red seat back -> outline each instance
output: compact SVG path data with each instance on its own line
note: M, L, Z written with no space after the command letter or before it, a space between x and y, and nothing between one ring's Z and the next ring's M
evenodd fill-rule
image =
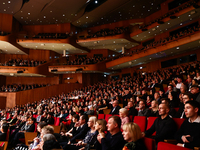
M105 119L108 123L108 118L113 115L111 114L107 114L105 115Z
M183 147L182 147L175 145L163 142L159 142L157 148L157 150L191 150L191 149Z
M148 121L146 130L147 130L152 126L154 122L158 117L148 117ZM155 132L151 135L154 136L156 135L156 132Z
M37 132L37 123L35 123L35 128L34 132Z
M180 107L175 107L177 108L174 108L177 113L179 109L179 108Z
M60 124L60 118L58 117L56 117L56 122L54 122L55 127L56 126L59 126Z
M156 150L156 144L155 140L150 138L144 137L143 140L145 145L147 149L148 150Z
M129 119L131 123L133 120L133 116L131 115L129 115Z
M141 132L144 132L146 128L147 118L146 116L135 116L134 119L134 123L138 124L139 128L140 126Z
M177 118L173 118L173 119L175 122L177 126L177 130L181 127L182 123L186 120L185 119Z
M104 119L105 115L103 114L99 114L98 117L98 119Z

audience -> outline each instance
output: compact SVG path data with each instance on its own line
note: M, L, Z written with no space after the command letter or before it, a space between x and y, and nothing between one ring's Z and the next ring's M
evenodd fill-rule
M10 59L7 61L4 62L6 63L0 63L0 66L20 66L31 67L35 67L42 64L46 63L48 61L43 60L43 61L34 60L30 60L16 59Z
M51 86L51 84L33 84L29 85L25 84L27 85L23 84L10 84L5 86L4 84L0 89L0 92L16 92L20 91L29 90L42 87Z

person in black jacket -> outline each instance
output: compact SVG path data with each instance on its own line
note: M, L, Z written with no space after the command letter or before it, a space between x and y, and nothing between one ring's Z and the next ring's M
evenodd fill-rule
M119 115L119 109L121 109L120 105L119 107L119 103L116 99L112 104L113 108L111 110L109 114L114 114L112 115L116 114Z
M31 119L25 123L27 124L24 124L21 128L15 135L13 139L10 140L12 141L10 141L12 146L14 146L19 143L19 139L22 138L24 138L24 132L34 132L35 128L35 125L36 119L32 117L33 118L29 118Z
M142 133L142 135L147 137L151 136L156 130L156 134L155 137L151 137L155 139L156 143L161 142L159 141L164 141L164 139L172 139L174 136L175 131L176 133L176 125L173 119L169 117L168 112L169 114L169 106L167 104L163 103L162 102L159 106L159 113L160 117L157 118L154 122L152 126L146 131Z
M120 130L121 124L121 119L117 116L111 116L108 121L107 126L108 133L106 135L102 132L98 134L97 138L98 142L96 146L96 149L99 150L122 150L122 149L126 142L125 141L123 138L123 136Z
M198 102L196 101L187 101L185 104L185 114L188 119L186 119L183 123L180 128L175 135L175 138L178 142L177 146L185 147L193 149L195 147L200 147L200 119L199 112L200 106Z
M0 141L6 141L6 137L8 129L8 124L7 123L3 123L1 126L0 131L1 129L0 137Z

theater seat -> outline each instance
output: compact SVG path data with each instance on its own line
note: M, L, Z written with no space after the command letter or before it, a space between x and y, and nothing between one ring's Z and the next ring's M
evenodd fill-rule
M98 119L104 119L105 117L105 115L103 114L99 114L98 117Z
M105 119L108 123L108 118L113 115L109 114L106 114L105 117Z
M147 118L146 116L135 116L134 119L134 123L138 124L138 125L140 128L141 132L144 132L146 128Z
M192 149L182 147L175 145L163 142L159 142L157 148L157 150L190 150Z
M55 126L59 126L60 124L60 118L58 117L54 117L57 119L54 119L54 124Z
M185 119L177 118L173 118L173 119L175 122L177 126L177 130L181 127L182 123L186 120Z
M7 149L8 141L0 141L0 150L6 150Z
M147 149L148 150L156 150L156 145L155 140L150 138L145 137L144 136L143 141Z
M148 117L147 127L146 130L147 130L152 126L154 122L158 117ZM154 136L156 135L156 132L155 132L151 135Z

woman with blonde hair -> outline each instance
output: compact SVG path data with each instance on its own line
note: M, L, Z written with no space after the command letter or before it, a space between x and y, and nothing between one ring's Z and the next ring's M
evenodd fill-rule
M119 114L121 121L121 127L122 129L123 125L129 122L129 117L128 116L129 112L128 109L124 108L122 108L119 110Z
M123 150L146 150L145 144L144 143L142 139L142 134L140 128L136 123L130 122L131 123L126 123L123 127L123 132L122 134L124 138L128 143L127 142L123 148Z

